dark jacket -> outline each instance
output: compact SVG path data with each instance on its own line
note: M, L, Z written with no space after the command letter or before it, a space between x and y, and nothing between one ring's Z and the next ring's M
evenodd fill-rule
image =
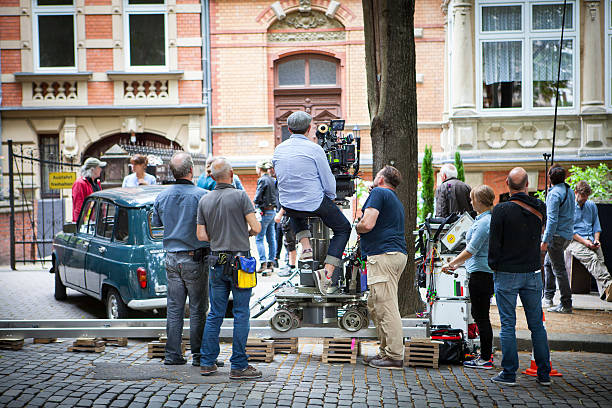
M277 208L277 190L275 181L269 174L264 174L258 179L256 192L254 202L256 206L260 209L271 207Z
M436 200L436 217L443 217L445 218L454 213L460 213L468 212L472 215L475 215L471 203L470 194L471 190L470 186L461 181L456 178L447 178L436 190L435 196Z
M516 193L510 197L510 201L498 204L493 208L490 226L488 264L495 271L520 273L533 272L541 268L540 246L542 229L543 224L537 216L511 201L519 200L535 209L542 214L544 224L546 220L546 207L543 202L524 193Z

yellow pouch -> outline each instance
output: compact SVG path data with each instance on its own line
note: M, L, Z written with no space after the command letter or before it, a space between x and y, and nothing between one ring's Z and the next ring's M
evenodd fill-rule
M235 278L235 284L238 288L243 289L247 289L255 287L257 285L256 268L256 262L255 258L251 257L236 257L235 269L236 273Z

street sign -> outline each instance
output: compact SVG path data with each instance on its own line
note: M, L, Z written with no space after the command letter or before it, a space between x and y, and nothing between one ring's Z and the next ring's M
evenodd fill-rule
M49 172L49 189L64 189L71 188L74 183L76 179L76 172Z

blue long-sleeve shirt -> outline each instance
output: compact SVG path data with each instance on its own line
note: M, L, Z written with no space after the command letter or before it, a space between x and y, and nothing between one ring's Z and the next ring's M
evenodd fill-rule
M336 183L323 148L300 134L293 134L290 138L276 147L272 160L277 178L280 202L283 207L299 211L313 211L317 209L323 200L324 195L333 200L336 196Z
M558 235L567 240L571 240L574 232L574 216L575 198L574 191L564 183L560 183L553 186L549 191L546 199L547 219L546 228L541 242L550 243L554 235Z
M467 272L485 272L494 273L488 264L489 242L489 236L491 217L491 211L485 211L477 216L475 221L466 234L467 245L465 249L473 256L465 261L464 265Z
M594 234L602 231L599 220L597 206L593 201L587 200L582 207L576 202L574 217L574 227L573 232L586 239L593 241L594 239Z

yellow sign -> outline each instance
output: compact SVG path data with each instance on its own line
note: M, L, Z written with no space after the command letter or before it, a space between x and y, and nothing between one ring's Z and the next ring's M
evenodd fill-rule
M74 183L76 179L76 172L50 172L49 175L49 189L64 189L71 188Z
M452 244L455 240L455 236L453 234L449 234L447 238L448 242Z

